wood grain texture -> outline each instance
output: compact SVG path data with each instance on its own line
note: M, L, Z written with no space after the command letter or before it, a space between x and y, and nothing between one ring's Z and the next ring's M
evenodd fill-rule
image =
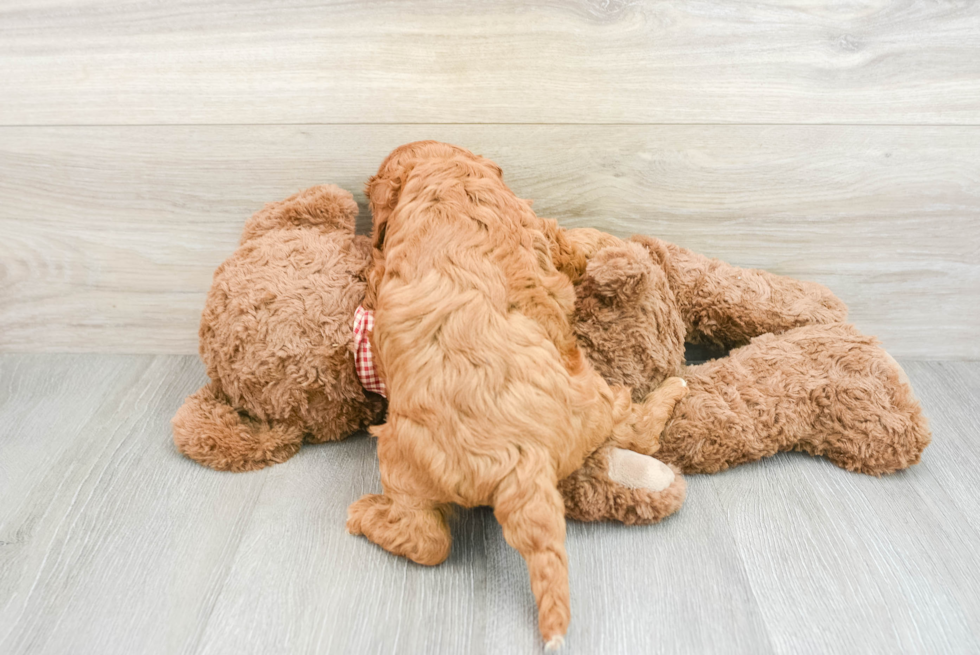
M688 500L680 512L658 525L637 527L608 524L568 523L566 545L569 557L572 621L562 652L568 655L638 653L733 653L760 654L773 652L767 630L723 508L713 494L713 479L703 476L689 478ZM540 652L540 636L536 628L537 614L521 556L507 545L491 512L487 512L487 623L485 652L499 654Z
M853 2L732 3L721 0L635 2L627 0L534 1L330 2L252 0L232 3L200 0L160 3L9 0L0 7L0 56L3 60L0 124L385 123L935 123L978 124L980 117L980 7L976 3L868 0Z
M193 357L5 357L0 360L5 399L0 406L0 454L8 477L0 486L0 653L194 653L266 475L246 476L200 475L202 468L176 455L169 433L169 420L182 398L198 387L203 368Z
M980 651L980 532L977 522L980 481L975 465L978 453L975 436L980 428L980 364L908 362L904 365L929 419L935 436L920 465L883 479L844 474L828 462L790 453L716 477L716 493L725 507L757 599L778 653L833 652L846 642L850 653L970 653ZM798 602L807 597L824 599L816 606Z
M714 490L728 515L759 608L777 654L838 652L846 642L848 652L875 653L970 653L980 648L980 604L976 578L978 534L954 506L946 490L937 485L935 470L943 468L951 461L941 442L928 449L925 463L899 475L878 479L845 475L828 462L799 455L785 455L720 477Z
M288 463L249 474L218 474L179 457L170 442L169 419L183 398L205 380L196 357L2 355L0 365L0 651L7 655L171 653L470 653L494 655L541 652L524 563L506 544L490 510L458 511L453 519L454 547L449 561L435 568L415 566L344 532L345 507L360 494L380 489L373 440L361 436L340 443L306 447ZM980 649L980 499L975 436L980 428L980 363L904 362L935 432L919 466L881 479L846 473L823 460L789 453L718 475L690 477L688 502L677 515L654 527L570 523L568 531L573 618L564 653L972 653Z
M980 127L788 126L169 126L159 127L0 128L0 351L196 353L198 320L214 268L234 250L243 222L261 205L316 183L333 182L354 191L362 205L361 230L369 226L361 186L393 146L416 139L437 138L467 146L501 163L508 183L521 196L535 199L535 210L570 227L593 226L621 235L652 234L729 262L825 283L851 306L851 318L864 331L878 335L896 356L980 359Z
M285 653L470 653L480 641L485 614L484 583L487 574L483 546L484 517L477 513L459 513L453 523L454 548L449 560L437 567L423 567L387 553L365 539L348 535L344 529L348 505L365 493L381 492L374 440L362 435L342 443L304 449L288 463L275 467L254 512L250 527L235 558L198 650L203 655Z
M942 439L936 439L933 447L948 464L931 467L934 483L945 492L947 501L944 505L968 525L974 534L980 534L980 468L957 466L954 461L976 462L980 460L980 365L941 362L937 363L909 362L904 366L916 385L915 389L929 412L930 427L938 435L943 435Z

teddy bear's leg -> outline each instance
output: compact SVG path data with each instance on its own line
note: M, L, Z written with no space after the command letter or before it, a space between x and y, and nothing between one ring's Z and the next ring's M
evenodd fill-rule
M800 450L827 457L845 469L875 475L889 473L916 464L931 438L922 410L900 368L874 338L861 335L852 325L803 326L778 335L765 335L725 357L686 369L685 375L690 391L678 404L663 433L658 458L677 465L686 473L711 473L787 450Z
M878 344L862 349L850 350L846 356L848 364L843 371L835 372L838 377L833 388L824 388L826 408L821 427L809 438L802 439L795 448L815 455L823 455L842 468L871 475L881 475L904 469L919 462L923 451L932 440L928 424L906 374L897 361Z
M451 547L451 535L446 519L449 507L418 498L402 495L370 494L364 496L349 507L347 529L350 534L363 535L376 544L394 554L402 556L422 565L437 565L448 557Z
M204 465L217 470L240 472L260 469L272 464L286 461L298 451L303 442L304 428L296 422L283 421L272 423L256 420L234 409L214 381L187 398L172 420L172 425L175 445L182 454Z
M687 329L687 341L694 343L713 344L729 348L745 344L754 337L767 333L778 333L804 325L837 323L846 319L847 307L829 289L817 283L801 281L760 270L740 268L651 237L636 236L631 239L644 245L655 259L663 264Z
M684 344L685 328L663 267L656 264L647 249L637 243L622 243L617 246L608 246L593 255L576 286L576 303L573 324L580 347L597 371L610 383L632 388L632 398L639 403L666 378L680 369L684 362Z
M628 525L655 523L676 512L683 504L686 494L686 483L679 470L649 456L607 445L593 453L579 469L559 483L559 490L563 497L568 518L581 521L615 520Z

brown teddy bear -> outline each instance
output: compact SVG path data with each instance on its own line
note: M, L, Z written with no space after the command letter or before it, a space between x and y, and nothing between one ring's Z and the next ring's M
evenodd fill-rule
M576 283L576 328L581 345L597 369L610 383L627 385L641 398L668 376L681 375L690 387L664 429L657 457L680 468L685 473L711 473L787 450L798 450L825 456L844 469L874 475L890 473L917 463L931 438L926 420L901 367L877 342L844 322L847 307L822 286L749 269L741 269L650 237L636 236L627 242L592 229L566 230L568 247L553 254ZM684 367L684 341L736 348L728 356L690 367ZM589 486L582 480L575 504L582 508ZM605 500L596 504L604 512Z
M556 223L553 255L559 267L576 282L576 328L582 348L610 383L628 385L639 400L670 375L682 375L690 386L663 432L657 458L604 446L561 484L568 516L580 520L613 519L632 524L656 522L681 507L685 483L677 472L716 472L784 450L802 450L827 457L846 469L878 475L916 464L930 439L927 423L900 366L873 340L845 323L846 307L823 286L729 265L645 236L625 241L592 229L561 230ZM201 324L201 353L212 381L188 399L173 420L175 444L183 454L217 470L246 471L287 460L305 440L316 443L341 439L381 419L385 400L363 388L354 365L353 316L364 295L371 250L368 237L353 236L356 205L347 191L321 185L264 208L247 222L239 250L217 270ZM684 367L684 341L738 348L728 356L692 367Z
M200 353L212 381L188 398L172 420L175 443L181 453L213 469L232 471L254 470L286 460L297 452L303 441L318 443L342 439L376 422L383 412L384 399L363 389L353 365L352 325L354 313L364 295L371 248L369 238L353 234L358 208L350 193L332 185L312 187L283 201L268 204L246 222L238 250L216 269L200 324Z
M313 443L340 440L382 419L384 398L365 389L355 364L355 314L365 294L366 274L372 258L369 238L354 235L357 206L350 193L331 184L310 188L281 202L268 204L246 223L238 250L216 270L200 325L200 353L212 381L187 399L172 420L174 439L179 452L216 470L247 471L284 461L296 453L304 440ZM605 498L606 512L594 500L588 504L590 519L610 518L632 524L655 522L678 510L685 498L685 481L676 471L650 456L606 445L575 478ZM577 518L574 501L568 500L569 515Z

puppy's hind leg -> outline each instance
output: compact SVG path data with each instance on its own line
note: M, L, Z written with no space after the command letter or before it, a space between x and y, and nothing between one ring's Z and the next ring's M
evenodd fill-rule
M538 607L540 631L549 651L561 647L570 619L570 609L565 531L564 502L556 486L555 474L542 466L536 470L521 466L500 483L494 499L495 516L502 527L505 540L522 555L528 568L532 591Z
M448 557L451 547L451 535L446 519L449 507L409 496L368 494L351 505L348 510L347 530L350 534L366 536L369 540L394 554L403 556L421 565L437 565Z
M398 426L390 422L372 428L371 433L378 437L378 451L383 495L367 494L351 505L348 510L347 531L355 535L364 535L371 541L392 553L424 565L437 565L448 557L451 547L451 535L447 520L449 505L434 501L426 492L432 490L424 472L413 466L399 449Z

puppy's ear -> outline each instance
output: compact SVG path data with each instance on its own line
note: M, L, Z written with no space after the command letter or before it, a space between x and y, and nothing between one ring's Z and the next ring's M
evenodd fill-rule
M492 170L496 173L498 179L503 180L503 172L501 167L491 160L486 158L481 158L484 162L490 166ZM529 207L533 201L526 201Z
M382 164L377 174L368 179L365 189L373 219L372 238L372 265L367 276L367 286L363 306L367 309L376 309L376 304L378 287L384 276L385 268L384 250L387 226L391 214L397 205L407 173L405 165L399 162L396 154L400 150L396 150Z
M373 219L373 247L379 250L383 249L387 225L391 213L397 205L407 172L405 166L391 157L383 163L378 173L370 178L365 189Z

